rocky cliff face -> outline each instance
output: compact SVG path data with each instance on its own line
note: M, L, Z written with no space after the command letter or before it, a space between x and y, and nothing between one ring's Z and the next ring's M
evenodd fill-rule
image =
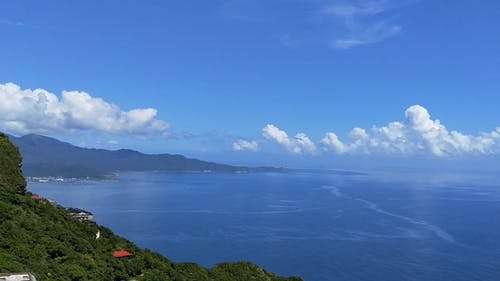
M0 132L0 188L5 189L5 188L12 189L19 193L26 193L26 182L21 171L22 159L18 149L10 142L7 136Z

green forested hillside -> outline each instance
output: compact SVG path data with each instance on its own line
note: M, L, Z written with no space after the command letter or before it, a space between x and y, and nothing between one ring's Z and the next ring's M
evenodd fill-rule
M45 136L32 134L21 137L9 136L10 140L17 145L24 159L23 170L26 176L38 177L59 176L68 178L103 177L118 171L175 171L179 172L194 171L235 172L281 172L285 169L268 167L261 167L255 168L227 165L188 158L182 155L166 154L144 154L137 151L125 149L117 150L92 149L79 147Z
M21 156L19 151L9 140L6 136L0 133L0 189L5 190L14 191L20 193L24 193L26 186L26 182L22 174L21 169L21 165L22 161Z
M39 281L50 280L152 280L302 280L299 278L284 278L276 276L250 263L244 262L219 264L209 270L192 263L175 263L160 255L147 250L140 249L132 243L115 235L107 228L92 224L84 224L70 217L63 208L54 206L44 200L40 201L32 198L30 193L25 190L26 184L20 170L21 156L5 135L0 134L0 272L11 272L28 271L33 272ZM116 259L111 254L118 250L126 250L134 254L133 258L123 259ZM96 240L96 234L99 230L102 236Z

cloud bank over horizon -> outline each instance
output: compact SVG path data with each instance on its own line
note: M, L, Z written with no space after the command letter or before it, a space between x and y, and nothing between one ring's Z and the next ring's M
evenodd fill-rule
M240 138L234 138L230 135L223 137L225 142L232 146L234 152L265 152L272 148L271 144L276 144L292 155L310 155L314 156L331 153L339 155L377 155L450 157L472 155L500 155L500 126L489 132L483 132L475 135L465 134L455 130L450 130L438 119L433 119L427 109L420 105L412 105L405 110L403 120L390 122L383 126L373 126L367 129L356 127L351 130L347 140L343 140L334 131L328 131L321 139L314 141L305 133L301 131L292 136L274 124L267 124L261 131L261 137L255 140ZM114 104L81 91L62 91L60 97L43 89L24 89L13 83L0 84L0 130L11 134L22 135L31 133L50 134L81 132L91 132L142 137L157 135L166 137L169 133L169 124L157 118L157 110L153 108L139 108L126 111Z
M418 155L417 154L440 156L452 156L468 154L494 154L500 152L500 126L493 131L488 133L482 133L476 136L463 134L457 131L449 131L438 119L432 120L428 110L419 105L414 105L405 110L405 121L401 122L395 121L381 127L373 127L369 130L357 127L352 130L349 135L352 141L348 143L342 142L335 133L329 131L321 141L325 149L341 154L349 153L378 154Z
M490 132L477 135L468 135L454 130L450 131L437 119L432 119L427 109L419 105L413 105L405 110L405 121L395 121L381 127L374 126L369 129L354 127L349 134L350 142L343 141L333 132L327 132L323 138L316 144L303 133L298 133L292 138L288 136L287 132L280 129L274 125L269 124L262 129L265 140L274 142L280 145L293 155L310 154L317 154L319 146L323 152L332 152L336 154L351 155L395 155L404 156L425 155L437 157L472 155L491 155L500 153L500 126Z
M153 108L141 108L125 111L116 105L99 98L93 97L86 92L74 91L63 91L60 98L56 95L43 89L24 89L13 83L0 84L0 129L15 134L21 135L31 133L62 133L80 131L95 131L113 134L126 134L138 136L146 136L154 134L166 136L168 132L169 124L162 120L157 119L157 110Z

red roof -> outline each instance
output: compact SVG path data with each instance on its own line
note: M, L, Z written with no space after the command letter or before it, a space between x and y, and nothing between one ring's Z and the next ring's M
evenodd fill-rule
M130 257L134 255L129 252L124 250L120 250L122 251L115 251L113 254L113 255L115 258L119 258Z
M41 196L34 194L36 195L32 195L32 198L36 200L40 200L39 201L43 199Z

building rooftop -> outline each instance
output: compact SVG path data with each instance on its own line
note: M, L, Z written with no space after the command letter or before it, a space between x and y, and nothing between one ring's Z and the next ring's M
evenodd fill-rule
M70 213L85 213L90 215L94 215L90 212L79 208L75 208L69 207L71 208L66 208L66 210Z
M115 251L113 254L114 257L117 258L122 258L129 257L133 256L133 254L129 252L124 250L119 250L121 251Z
M30 273L26 273L0 273L0 281L36 281L36 280L35 276Z

